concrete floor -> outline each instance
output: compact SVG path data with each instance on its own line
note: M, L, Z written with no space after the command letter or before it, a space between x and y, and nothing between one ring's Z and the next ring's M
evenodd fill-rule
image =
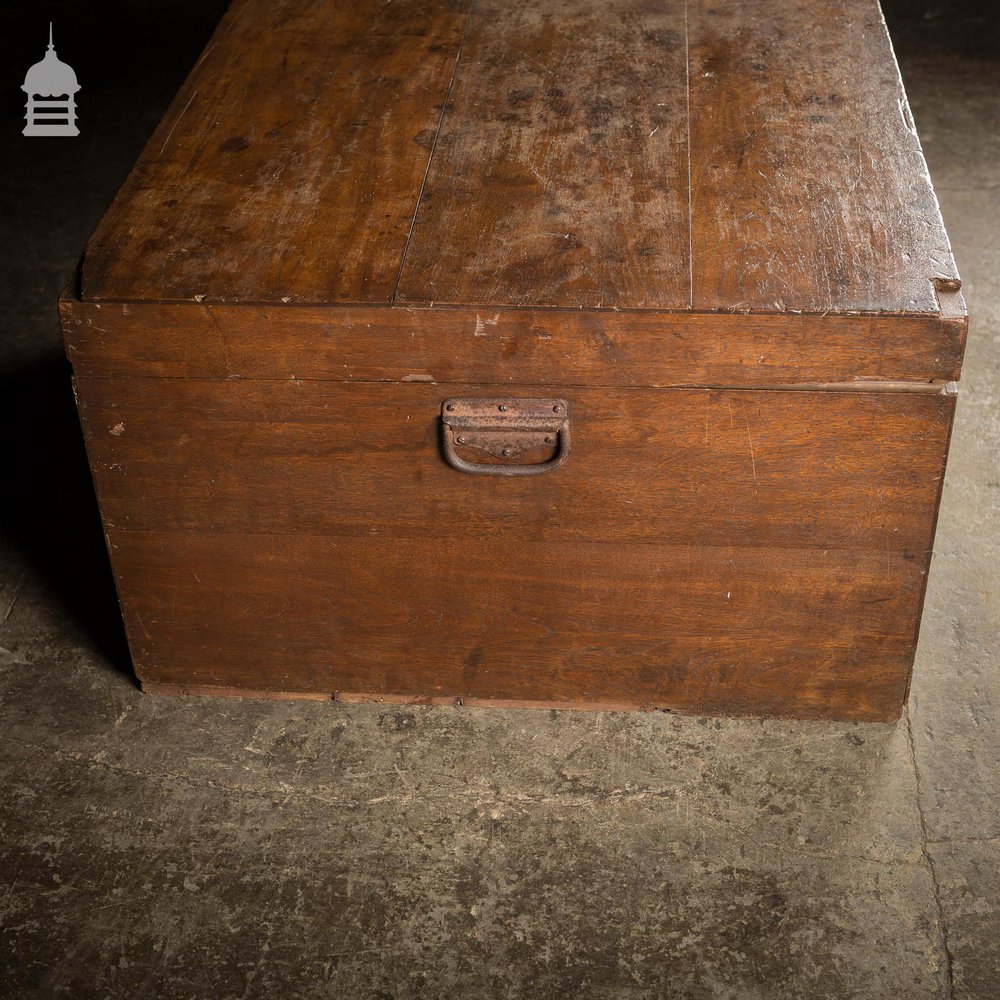
M630 714L589 714L170 699L141 696L131 680L51 306L80 246L218 14L219 2L114 6L117 32L130 38L114 71L79 44L83 137L58 148L23 140L5 124L0 221L6 251L0 402L4 438L0 535L0 997L319 998L585 997L590 998L1000 998L1000 802L997 653L1000 648L1000 250L1000 59L993 14L957 4L890 6L900 59L963 276L973 321L910 705L899 725L751 722ZM22 6L7 20L2 63L21 72L36 55L21 52L29 25ZM62 23L95 45L113 28L80 4L62 4ZM152 57L130 31L158 41ZM72 33L59 53L70 59Z

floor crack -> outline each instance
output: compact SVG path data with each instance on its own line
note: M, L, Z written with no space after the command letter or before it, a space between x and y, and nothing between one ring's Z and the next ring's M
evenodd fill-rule
M911 709L908 705L905 712L908 739L916 786L916 802L921 830L921 849L930 874L937 913L938 935L939 944L943 955L943 987L945 1000L951 1000L954 996L954 965L952 953L949 946L946 920L942 903L940 885L933 859L929 850L930 839L928 835L926 818L924 812L920 772L916 752Z
M22 591L25 581L25 573L21 572L14 585L11 597L4 608L0 612L0 635L4 632Z
M1000 835L994 836L972 837L948 837L930 840L926 843L933 846L966 845L996 844L1000 843Z

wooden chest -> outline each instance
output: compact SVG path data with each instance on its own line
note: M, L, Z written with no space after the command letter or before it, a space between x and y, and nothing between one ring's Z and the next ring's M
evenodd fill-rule
M87 247L74 290L61 301L65 339L136 671L146 690L481 704L657 708L701 712L891 720L905 704L967 327L960 283L880 13L874 0L474 0L240 1L231 9Z

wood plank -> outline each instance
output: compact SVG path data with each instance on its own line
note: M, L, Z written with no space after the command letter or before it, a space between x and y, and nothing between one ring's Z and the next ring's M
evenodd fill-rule
M691 546L518 543L499 538L471 543L458 529L452 537L435 541L317 536L111 531L109 540L137 671L144 683L301 693L344 691L415 698L450 697L568 703L621 703L623 691L638 705L704 712L879 719L898 717L915 643L912 624L924 581L921 566L897 553L831 551L818 560L814 550L721 548Z
M415 704L440 706L561 710L618 711L654 710L652 706L625 701L605 702L560 702L519 699L503 699L447 696L402 695L336 691L331 694L326 692L272 691L207 685L173 684L146 680L141 683L143 693L172 696L249 698L264 700L316 700L343 703Z
M320 534L442 540L459 533L475 545L482 539L658 543L676 545L815 548L852 548L895 553L923 562L929 550L954 397L922 394L684 390L572 390L563 392L570 405L572 445L566 466L546 475L516 479L473 476L454 471L442 457L439 438L441 401L456 395L496 396L495 387L288 382L237 382L78 378L78 399L107 528ZM552 395L520 388L504 391L517 398Z
M837 311L853 310L910 313L938 313L935 281L944 290L958 288L958 274L878 5L874 0L691 0L689 7L693 308L702 309Z
M228 14L89 245L82 277L83 297L95 300L378 302L400 301L606 308L940 314L939 294L957 289L960 281L875 0L825 0L805 6L789 0L692 0L688 16L680 0L652 7L641 0L506 3L484 0L471 18L449 0L305 5L242 0ZM427 166L430 170L404 262L403 255Z
M457 57L466 14L451 0L395 0L390 4L351 0L304 4L291 0L242 0L227 14L88 246L82 278L83 296L97 300L121 298L294 301L390 301L395 286L402 254Z
M399 284L396 301L587 307L686 308L689 304L686 72L683 1L667 0L653 5L643 0L522 0L481 0L476 4Z
M386 308L251 306L139 303L89 303L67 298L60 304L67 353L79 375L147 375L156 377L424 381L537 385L678 385L763 386L881 381L932 382L959 378L967 326L964 304L953 318L911 317L690 314L604 311Z

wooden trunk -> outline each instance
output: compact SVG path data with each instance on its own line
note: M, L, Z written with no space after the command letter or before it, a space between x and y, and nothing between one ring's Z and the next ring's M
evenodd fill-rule
M711 713L891 720L906 702L968 320L957 273L878 7L874 0L584 0L332 2L241 0L232 7L89 244L74 289L61 302L64 333L135 668L150 691L546 706L652 708Z

